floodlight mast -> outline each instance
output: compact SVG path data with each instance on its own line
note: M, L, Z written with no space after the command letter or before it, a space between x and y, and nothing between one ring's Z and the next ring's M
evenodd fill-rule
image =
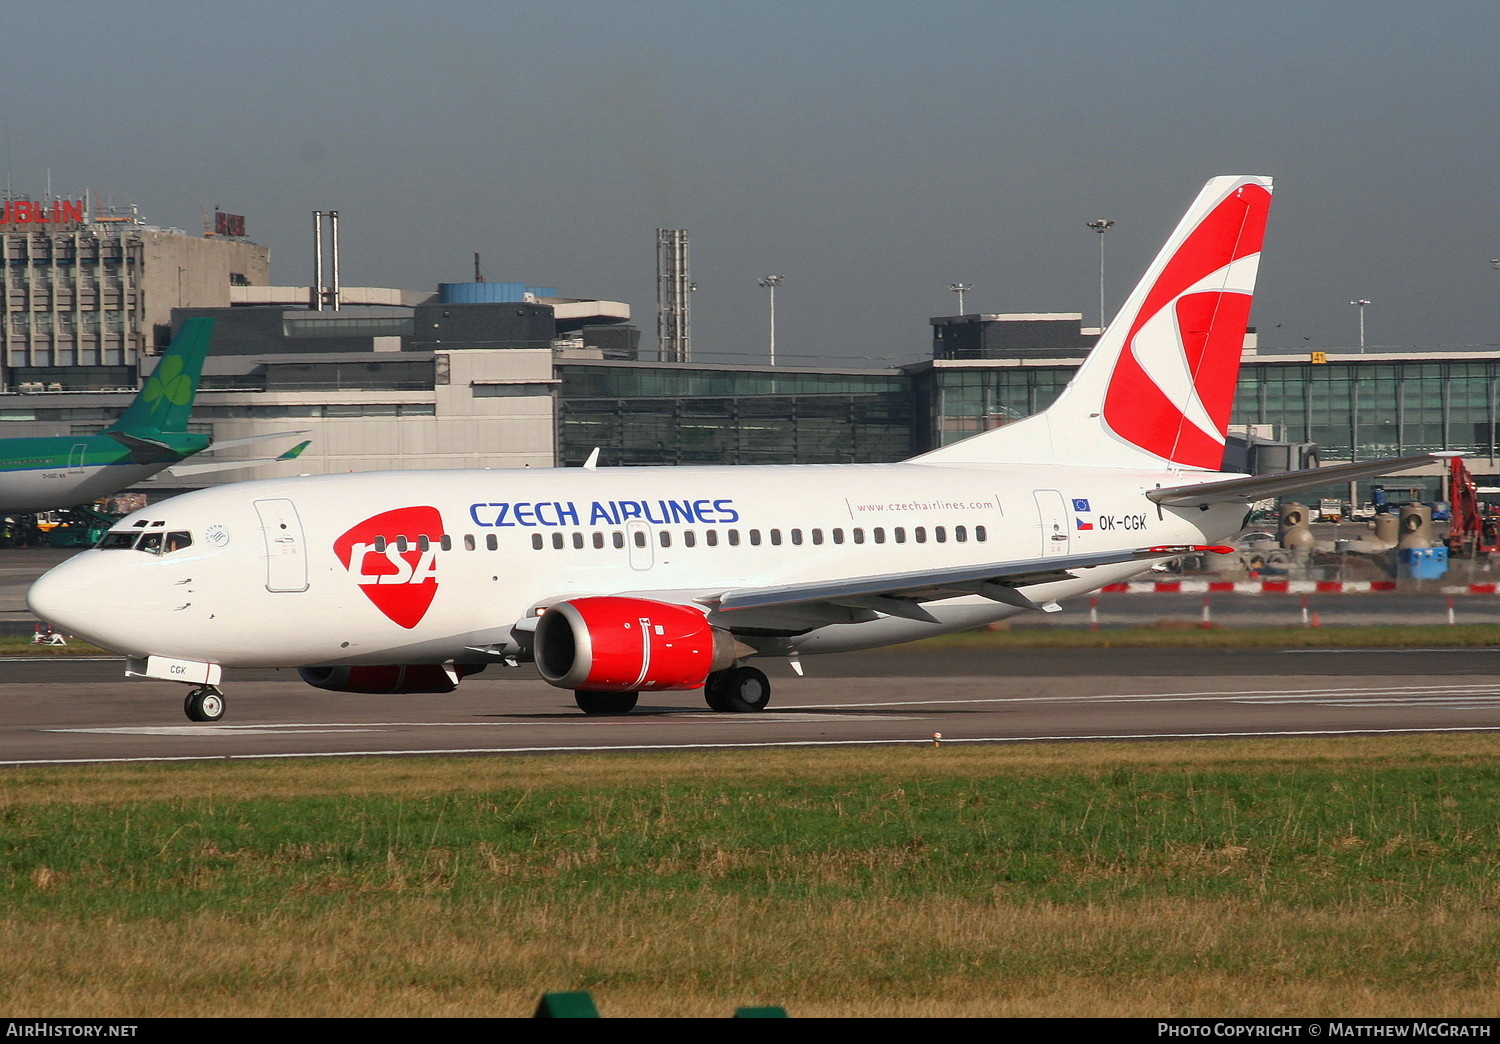
M1104 233L1117 222L1111 219L1097 219L1086 223L1086 227L1093 229L1099 236L1099 328L1102 334L1105 324L1104 257Z
M758 285L770 289L770 365L774 367L776 363L775 335L776 331L775 302L776 288L785 280L783 275L771 275L758 280Z
M972 289L972 284L960 282L950 284L949 289L958 295L958 314L962 315L966 314L964 310L964 293Z

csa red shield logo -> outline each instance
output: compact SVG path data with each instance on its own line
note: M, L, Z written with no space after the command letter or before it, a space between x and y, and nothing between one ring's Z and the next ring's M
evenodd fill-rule
M414 628L423 619L437 592L436 559L443 528L439 511L431 506L413 506L383 512L353 526L335 541L334 549L338 558L376 608L393 622L404 628ZM377 542L381 537L384 541L377 550Z

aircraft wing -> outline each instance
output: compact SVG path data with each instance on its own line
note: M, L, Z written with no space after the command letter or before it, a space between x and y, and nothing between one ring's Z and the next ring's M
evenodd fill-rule
M1398 473L1461 455L1454 452L1441 451L1404 457L1336 465L1312 469L1205 482L1201 484L1159 488L1145 493L1149 500L1167 506L1205 506L1217 503L1248 502L1366 477Z
M1227 553L1231 548L1194 545L1170 545L1104 552L1056 556L925 571L891 573L811 583L732 589L713 595L698 597L694 600L726 614L748 610L814 606L819 605L874 612L935 623L920 602L975 594L1017 607L1048 612L1059 610L1055 602L1038 603L1018 589L1031 585L1073 578L1075 570L1131 562L1151 562L1203 551Z
M295 459L310 443L309 439L278 456L238 460L218 461L196 461L174 465L165 470L170 474L176 476L191 475L261 466ZM234 440L232 444L253 440ZM216 444L217 448L227 444Z
M216 452L220 450L274 439L291 438L306 434L308 430L303 430L251 436L227 440L216 440L207 452ZM304 447L309 443L305 442L301 444Z

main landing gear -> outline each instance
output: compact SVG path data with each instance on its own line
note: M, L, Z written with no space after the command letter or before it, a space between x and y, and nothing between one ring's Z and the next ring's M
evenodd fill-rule
M225 703L223 695L216 687L206 685L192 689L185 698L184 709L187 717L194 722L218 722L225 712Z
M714 711L726 713L753 713L765 710L770 698L770 684L765 674L754 667L743 666L712 673L706 681L703 690L706 703ZM617 692L586 690L574 690L575 701L580 710L591 716L624 715L634 709L638 700L639 692Z
M704 698L713 711L733 713L752 713L765 710L770 698L770 684L766 675L755 667L741 666L710 674L704 686Z

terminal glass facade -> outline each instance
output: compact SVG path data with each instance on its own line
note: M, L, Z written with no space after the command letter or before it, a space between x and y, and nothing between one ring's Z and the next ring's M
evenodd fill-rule
M605 462L617 465L676 464L757 464L873 462L901 460L915 452L916 413L909 380L901 373L824 372L581 363L559 365L558 464L581 464L597 446Z
M1320 364L1247 360L1239 380L1231 423L1269 426L1276 441L1317 443L1324 462L1396 456L1438 450L1462 451L1483 459L1497 457L1497 403L1500 399L1500 359L1382 360L1373 358L1369 362ZM932 385L927 393L938 441L946 444L1043 409L1055 399L1075 371L1072 365L961 369L934 368L920 377Z

